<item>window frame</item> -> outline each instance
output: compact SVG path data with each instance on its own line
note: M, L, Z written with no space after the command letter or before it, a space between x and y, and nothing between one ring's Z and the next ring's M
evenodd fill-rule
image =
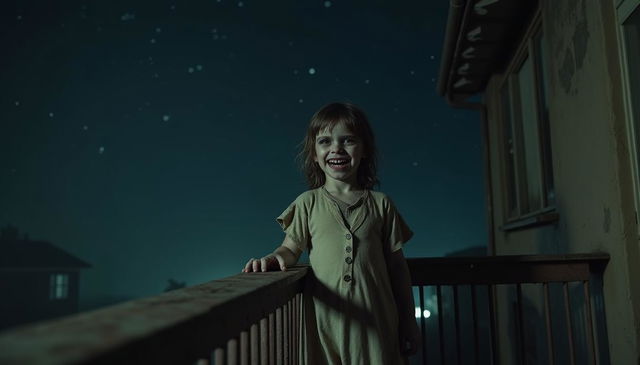
M548 113L548 92L549 80L543 80L545 73L542 67L542 58L546 53L543 48L544 43L540 40L544 39L540 8L538 8L521 40L497 85L499 104L498 118L500 122L500 155L501 179L504 187L503 202L504 223L500 228L506 231L555 222L558 218L555 202L555 185L553 177L552 153ZM527 60L531 62L533 86L532 95L532 105L535 110L535 128L537 136L534 142L538 169L536 175L539 199L539 207L528 207L531 197L528 193L527 176L527 167L524 154L526 148L523 130L522 108L518 82L518 74ZM507 127L510 129L513 142L513 159L509 157Z
M640 207L640 122L635 122L633 117L640 118L640 110L634 110L634 101L632 97L631 83L630 79L631 75L631 69L629 66L629 56L626 43L627 43L626 33L624 28L625 24L635 12L640 12L640 0L616 0L616 6L617 34L620 56L620 64L623 99L627 131L627 141L630 160L630 169L633 181L634 205L635 210L636 234L640 240L640 228L638 214ZM640 78L640 72L635 71L635 76ZM640 89L635 91L640 94Z

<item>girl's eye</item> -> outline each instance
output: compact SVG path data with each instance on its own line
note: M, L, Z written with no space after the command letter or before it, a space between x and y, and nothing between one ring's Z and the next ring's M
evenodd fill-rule
M324 144L328 142L328 139L322 139L317 143Z

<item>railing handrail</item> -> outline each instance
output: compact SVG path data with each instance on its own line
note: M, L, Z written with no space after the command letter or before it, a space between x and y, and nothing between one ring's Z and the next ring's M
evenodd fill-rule
M213 348L224 346L228 340L266 316L285 303L293 296L303 290L304 280L308 270L308 266L294 266L283 272L279 271L249 274L240 274L206 283L63 318L17 328L0 333L0 364L110 364L143 363L165 364L186 363L195 360L194 354L207 358Z
M589 280L590 274L601 274L609 260L609 255L605 253L589 253L587 254L540 255L518 255L454 257L407 258L412 280L412 285L465 285L533 283L582 281Z
M182 289L56 320L28 325L0 333L0 364L108 364L149 363L164 364L189 363L199 358L209 359L212 349L225 348L229 341L260 322L261 332L264 320L289 302L297 294L303 291L305 279L309 266L295 266L284 272L280 271L237 275ZM591 254L487 256L479 257L455 257L407 258L413 285L424 286L432 285L507 284L588 281L592 274L601 274L610 257L605 252Z

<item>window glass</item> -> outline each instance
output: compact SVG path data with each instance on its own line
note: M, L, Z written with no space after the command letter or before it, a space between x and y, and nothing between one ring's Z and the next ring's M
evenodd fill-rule
M69 292L69 274L52 274L50 277L50 299L67 299Z
M533 65L531 58L527 57L516 75L518 81L517 91L519 95L520 109L519 118L522 123L522 152L521 161L524 161L524 181L519 182L521 187L525 188L526 196L526 206L522 207L525 213L540 209L542 208L541 189L540 158L539 147L538 118L536 104Z
M536 36L534 45L538 69L536 73L538 77L537 82L538 86L540 121L540 131L542 135L542 158L544 190L546 193L545 197L546 201L544 205L549 206L555 205L555 190L554 185L550 130L549 119L548 92L548 72L543 45L543 35L540 31Z
M501 101L503 108L503 117L504 149L506 158L505 169L505 173L507 182L506 186L507 190L507 214L509 218L517 216L517 201L515 187L516 187L515 170L515 150L510 103L508 82L506 82L501 91Z
M631 107L630 109L634 132L636 153L636 174L640 173L640 74L637 65L640 65L640 7L637 7L631 15L627 19L623 25L628 76L630 101ZM636 181L640 181L640 176L637 176Z

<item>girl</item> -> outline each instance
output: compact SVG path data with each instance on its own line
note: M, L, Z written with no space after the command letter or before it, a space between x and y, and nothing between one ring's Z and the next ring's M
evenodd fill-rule
M347 103L332 103L321 108L311 119L300 156L303 160L303 169L311 189L299 195L277 219L286 234L283 243L272 253L259 259L249 259L242 272L262 272L270 270L283 270L296 263L303 250L308 250L311 270L305 289L305 324L303 357L307 364L385 364L393 365L406 363L406 356L416 353L419 340L419 333L414 314L414 304L408 268L402 252L402 245L414 235L405 223L392 202L384 193L369 190L379 183L376 174L376 151L373 132L364 113L354 105Z

